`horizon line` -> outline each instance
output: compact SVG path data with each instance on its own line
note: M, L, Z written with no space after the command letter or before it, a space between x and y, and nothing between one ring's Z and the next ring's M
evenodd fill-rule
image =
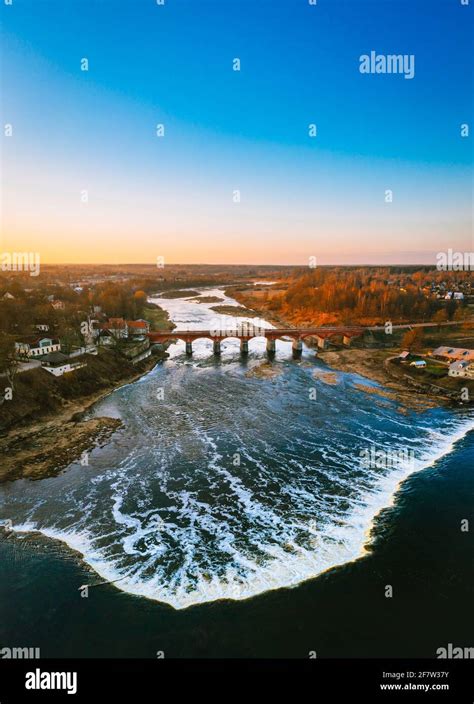
M327 263L310 266L307 264L298 264L294 263L284 264L262 263L231 263L185 262L170 262L162 267L158 267L154 264L146 262L128 262L124 261L119 263L81 262L49 262L41 263L41 266L55 267L60 266L93 266L97 267L126 266L140 266L157 268L159 270L164 270L168 267L179 266L197 266L220 267L265 267L286 268L290 267L305 268L312 270L325 267L387 267L398 266L431 267L436 268L436 263L419 263L404 262L384 263L380 262L370 263ZM24 272L3 271L0 273L22 273Z

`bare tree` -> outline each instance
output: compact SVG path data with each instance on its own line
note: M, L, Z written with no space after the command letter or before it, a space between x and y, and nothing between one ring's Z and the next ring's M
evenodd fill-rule
M16 356L15 344L13 336L3 334L0 337L0 374L5 375L7 378L8 382L12 389L14 388L14 378L18 370L18 360Z

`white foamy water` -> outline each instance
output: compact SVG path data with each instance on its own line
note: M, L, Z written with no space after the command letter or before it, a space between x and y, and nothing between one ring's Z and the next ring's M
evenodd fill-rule
M269 329L275 327L264 319L257 317L233 316L214 311L212 307L225 306L243 307L236 301L226 295L221 288L207 288L200 290L202 298L213 297L223 299L218 302L212 303L199 303L192 298L168 299L163 296L149 299L167 311L177 330L218 330L231 331L236 330L245 323L258 329ZM212 355L212 341L204 338L193 341L193 359L205 359ZM221 345L221 354L233 357L240 352L240 341L236 338L228 337ZM266 349L266 341L263 336L252 339L249 343L249 351L263 353ZM173 359L183 354L185 347L184 342L180 341L170 346L167 351ZM280 341L279 350L287 355L291 354L291 342L285 341Z
M117 588L180 608L224 598L243 599L276 588L294 586L332 567L362 556L375 515L393 501L394 492L409 474L432 465L473 427L472 413L437 409L418 415L401 416L390 401L378 406L372 397L353 388L354 376L338 373L338 385L331 386L312 376L321 365L308 349L300 362L292 360L291 342L277 341L274 379L261 379L249 373L265 359L265 339L251 340L249 360L242 362L236 338L223 343L220 361L213 358L210 340L195 341L191 360L185 356L183 342L169 347L170 359L137 382L116 391L98 404L93 414L120 416L126 425L105 448L92 452L88 469L74 464L61 476L39 482L17 482L0 488L0 518L12 520L16 530L39 530L81 552L85 560L102 578L117 582ZM205 289L201 295L223 298L219 304L208 304L180 299L156 299L170 314L178 329L208 329L215 326L214 305L238 305L220 290ZM408 449L416 460L393 468L363 467L359 453L370 447ZM308 390L316 387L317 401L309 401ZM247 319L255 325L269 327L265 320ZM232 316L222 316L224 325L233 326ZM159 390L164 391L164 401L159 401Z

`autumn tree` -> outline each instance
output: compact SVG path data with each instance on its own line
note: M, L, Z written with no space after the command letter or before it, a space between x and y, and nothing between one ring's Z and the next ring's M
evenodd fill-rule
M136 308L135 312L137 316L142 314L146 303L148 298L146 293L142 290L138 290L133 294L133 298Z
M405 333L402 340L402 348L412 351L420 350L423 345L424 335L422 328L413 328Z

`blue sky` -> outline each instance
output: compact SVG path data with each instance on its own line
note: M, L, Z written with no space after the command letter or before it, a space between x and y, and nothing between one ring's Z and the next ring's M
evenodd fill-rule
M326 263L434 261L434 253L448 248L472 250L472 138L460 138L460 124L472 122L472 6L462 6L460 0L320 0L312 7L307 0L167 0L159 7L154 0L13 0L13 6L2 7L2 121L14 125L14 137L3 140L4 249L34 249L48 261L153 261L163 255L167 261L305 263L311 255ZM408 81L401 75L364 75L359 72L359 56L374 50L380 54L414 54L415 77ZM165 123L165 138L156 138L155 124ZM317 124L318 137L308 138L308 124ZM231 70L234 57L241 59L241 72ZM79 70L83 56L89 60L89 72ZM385 203L385 190L393 190L393 203ZM232 202L235 189L241 190L241 203ZM89 202L82 204L79 193L88 190Z

